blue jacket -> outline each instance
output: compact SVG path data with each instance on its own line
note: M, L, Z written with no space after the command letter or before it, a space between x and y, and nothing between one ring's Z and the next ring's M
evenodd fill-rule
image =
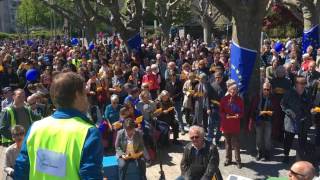
M83 146L79 172L80 178L86 180L88 179L93 180L103 180L102 167L103 153L103 149L101 141L101 137L98 129L94 127L89 129ZM14 179L25 180L29 180L29 159L27 149L26 141L30 132L31 127L25 137L22 146L21 150L16 160L16 163L14 169ZM51 116L57 120L61 119L65 119L75 117L80 117L85 120L91 124L93 124L85 115L78 111L73 109L59 109Z

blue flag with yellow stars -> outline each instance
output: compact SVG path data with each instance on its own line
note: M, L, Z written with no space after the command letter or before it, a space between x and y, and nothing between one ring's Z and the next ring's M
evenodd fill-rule
M137 33L136 35L131 38L127 41L128 47L130 50L136 49L134 50L139 51L141 48L141 40L142 42L141 38L140 33Z
M234 42L232 42L231 49L231 67L230 72L231 79L235 80L238 86L239 92L239 93L243 95L248 89L250 79L254 66L257 54L257 51L245 48L240 47L239 45Z
M317 25L313 27L309 30L308 31L304 31L302 41L302 46L303 54L306 53L307 48L310 44L314 49L314 53L319 46L319 25Z

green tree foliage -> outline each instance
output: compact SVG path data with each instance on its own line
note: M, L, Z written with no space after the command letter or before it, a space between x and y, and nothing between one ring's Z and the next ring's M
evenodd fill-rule
M38 26L49 28L50 26L50 19L52 16L52 12L49 8L45 6L38 0L22 0L17 12L17 20L19 25L24 27L28 25L30 27L40 27ZM61 19L57 18L57 21L58 19L61 23Z

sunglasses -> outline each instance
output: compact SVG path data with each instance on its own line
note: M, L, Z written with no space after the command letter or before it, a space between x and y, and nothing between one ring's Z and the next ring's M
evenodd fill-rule
M296 84L305 85L306 85L306 82L296 82Z
M193 136L189 138L193 140L195 139L199 139L199 136Z
M35 105L37 103L35 102L33 103L28 103L29 106Z
M217 79L223 78L221 77L214 77Z
M301 174L296 172L291 169L289 170L292 175L297 176L305 177L307 175Z
M12 134L13 137L17 137L22 136L25 134L22 132L20 133L18 133Z
M270 91L270 89L265 88L262 90L269 91Z

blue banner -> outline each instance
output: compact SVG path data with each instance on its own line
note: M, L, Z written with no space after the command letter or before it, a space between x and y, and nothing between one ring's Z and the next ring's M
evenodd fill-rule
M238 86L238 87L240 94L244 94L248 89L250 79L254 66L257 54L257 51L240 47L239 45L234 42L232 42L231 49L231 66L230 71L231 79L235 80Z
M135 49L135 50L139 51L141 48L141 42L142 44L141 40L142 42L141 38L140 33L137 33L134 37L130 38L127 42L128 44L128 48L131 50Z
M319 25L317 25L313 27L309 30L308 31L304 31L302 41L302 46L303 54L306 53L307 48L310 44L314 49L314 52L316 52L316 50L319 46Z

